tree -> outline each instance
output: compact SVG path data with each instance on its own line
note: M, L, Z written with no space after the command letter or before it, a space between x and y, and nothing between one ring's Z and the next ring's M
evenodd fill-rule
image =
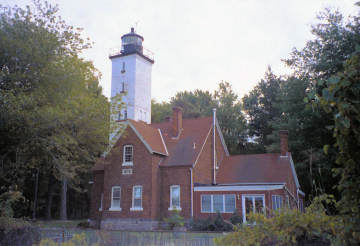
M156 100L152 99L151 102L151 111L152 109L151 116L151 122L155 122L154 123L165 121L163 120L167 119L165 118L170 116L172 111L171 104L166 102L158 103Z
M216 107L216 102L215 102L212 94L208 91L203 91L198 89L193 92L191 91L178 92L175 96L171 98L170 104L173 106L177 106L183 108L183 118L192 118L203 117L212 115L212 109Z
M237 154L241 152L244 148L245 144L247 140L246 123L245 118L242 112L242 106L240 101L235 93L232 89L231 85L227 82L220 82L219 85L218 90L214 92L214 99L216 100L217 112L217 117L219 121L220 126L230 153Z
M217 108L217 119L218 119L226 142L230 152L233 154L239 153L243 151L246 140L246 122L242 110L242 106L236 94L232 89L231 85L227 82L220 82L217 90L213 94L208 91L196 90L194 92L188 91L179 92L173 97L171 99L170 103L163 102L162 104L152 101L152 120L159 122L164 120L171 115L171 108L175 106L181 107L183 110L183 118L211 117L213 113L213 109Z
M25 197L23 207L34 205L35 210L34 199L39 191L42 195L47 194L38 183L33 181L34 177L38 177L41 184L48 183L49 193L53 194L52 184L59 185L54 179L61 181L63 190L62 215L66 218L67 190L68 185L77 192L86 190L87 181L80 178L90 170L95 158L101 154L107 145L108 141L108 133L109 105L98 84L99 74L92 64L78 57L79 52L91 45L81 38L79 30L69 26L56 15L58 8L47 3L43 4L39 1L34 1L34 8L28 6L25 10L18 7L6 8L0 17L0 126L0 161L3 167L3 171L0 175L2 186L0 193L6 192L16 179L19 189ZM29 209L18 209L19 213L14 216L26 216ZM51 205L52 195L50 195L47 204Z
M360 155L359 151L360 147L360 46L358 45L355 51L344 64L344 70L331 77L326 81L327 87L322 90L322 96L318 95L319 100L315 101L329 113L333 116L334 122L332 126L334 135L336 139L335 147L338 149L336 161L337 165L334 171L336 175L340 177L340 181L338 187L341 193L341 198L338 205L338 208L342 215L346 217L345 237L349 245L356 245L360 240L360 182L359 178L360 174ZM327 144L324 148L327 153L329 147Z
M249 126L249 135L253 137L259 144L264 153L265 146L271 144L272 140L268 139L267 136L272 133L273 129L270 123L272 119L280 116L281 112L275 105L278 103L278 97L280 89L281 78L276 76L272 71L269 66L267 71L266 71L264 79L261 80L250 93L244 96L242 100L243 104L244 110L246 114Z

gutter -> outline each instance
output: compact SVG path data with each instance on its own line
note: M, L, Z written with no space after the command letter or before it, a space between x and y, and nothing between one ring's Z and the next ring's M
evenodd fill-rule
M193 169L191 166L190 171L190 182L191 188L190 186L191 190L191 216L193 219Z
M216 185L216 141L215 143L216 139L216 108L213 108L213 184Z

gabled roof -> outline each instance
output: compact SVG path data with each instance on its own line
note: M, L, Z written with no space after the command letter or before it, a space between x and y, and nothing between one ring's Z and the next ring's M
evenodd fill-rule
M297 176L291 162L291 155L281 158L279 153L269 153L267 154L239 155L231 156L226 157L221 166L217 174L217 182L220 184L247 184L284 183L289 182L289 177L293 176L296 184L298 186Z
M182 124L183 129L180 134L178 138L174 138L172 132L172 121L167 121L159 123L154 123L150 125L155 128L159 128L163 135L165 144L168 150L168 157L162 162L161 166L192 166L200 152L207 135L212 126L212 117L208 117L204 118L183 119Z
M129 126L133 129L136 134L148 149L151 153L155 153L163 155L168 155L167 149L165 144L161 133L158 129L154 128L150 125L149 125L144 122L140 121L128 120L128 122Z

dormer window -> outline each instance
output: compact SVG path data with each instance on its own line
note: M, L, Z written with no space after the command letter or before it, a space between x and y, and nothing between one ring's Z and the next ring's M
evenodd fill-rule
M125 145L123 151L123 164L121 165L126 166L132 166L133 164L133 146L131 145Z

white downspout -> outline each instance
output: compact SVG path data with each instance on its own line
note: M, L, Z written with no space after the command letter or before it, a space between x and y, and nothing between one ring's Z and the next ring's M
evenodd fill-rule
M215 143L216 137L216 108L213 108L213 178L214 176L213 184L216 184L216 141Z
M193 219L193 168L190 168L190 177L191 181L190 179L191 189L191 216Z

